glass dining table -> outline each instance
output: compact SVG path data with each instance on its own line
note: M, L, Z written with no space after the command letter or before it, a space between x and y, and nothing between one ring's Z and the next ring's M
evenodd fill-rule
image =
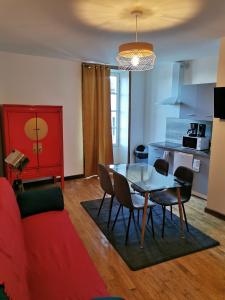
M183 212L182 208L181 199L180 188L184 183L180 182L176 177L170 174L166 175L163 175L156 171L156 169L151 165L143 163L135 163L131 164L117 164L108 166L111 171L116 172L126 177L126 179L137 187L139 191L144 194L145 200L143 216L142 221L141 236L140 247L143 248L145 232L147 213L147 207L149 196L156 191L164 189L172 188L176 188L177 192L180 222L180 230L181 236L184 236L184 227Z

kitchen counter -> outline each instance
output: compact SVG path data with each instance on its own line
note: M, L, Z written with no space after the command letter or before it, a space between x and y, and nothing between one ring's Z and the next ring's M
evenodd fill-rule
M164 142L150 143L149 145L151 146L160 148L170 150L182 152L190 154L197 155L203 157L210 158L210 150L205 150L201 151L192 149L191 148L183 147L181 144L168 142Z

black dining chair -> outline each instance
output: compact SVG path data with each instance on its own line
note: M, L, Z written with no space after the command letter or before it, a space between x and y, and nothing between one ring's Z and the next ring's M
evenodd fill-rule
M130 189L127 180L124 176L120 174L115 172L114 174L113 172L114 184L114 190L115 196L118 201L120 204L113 224L112 229L113 230L117 221L120 211L122 207L125 207L129 209L129 218L127 227L126 234L125 244L127 244L129 233L131 218L132 216L135 224L134 214L134 210L143 210L144 206L145 199L140 195L138 194L134 194L130 193ZM150 212L155 205L152 201L148 200L148 206L150 209ZM152 234L154 238L154 227L152 213L151 214L151 220Z
M193 179L193 171L187 167L181 166L175 170L174 175L177 179L182 185L181 189L180 187L181 199L182 207L184 215L186 227L187 231L189 231L186 213L185 210L184 203L188 202L190 200L191 196L192 185ZM178 205L177 191L176 188L174 189L166 189L161 191L155 192L153 194L151 198L154 202L162 206L163 214L162 235L162 237L164 237L165 217L166 211L166 207L169 206Z
M111 215L113 203L114 195L114 190L111 178L107 168L103 165L102 164L98 164L98 173L100 181L100 185L104 192L104 193L98 212L98 217L99 215L101 210L104 202L105 200L106 194L108 194L111 196L110 203L109 213L107 226L109 227L109 226L111 219Z
M157 172L163 175L167 176L168 174L169 168L169 164L167 160L163 159L157 159L154 164L154 166Z
M169 165L168 161L167 161L164 159L157 159L154 163L154 165L153 165L157 172L163 175L168 175ZM133 183L132 185L131 183L131 188L135 191L141 194L143 194L143 192L138 186Z

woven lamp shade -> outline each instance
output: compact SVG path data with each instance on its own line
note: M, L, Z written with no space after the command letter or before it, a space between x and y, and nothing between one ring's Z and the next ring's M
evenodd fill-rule
M131 42L133 43L128 43L120 45L119 48L119 52L116 58L117 61L120 69L124 70L133 71L146 71L152 69L153 69L155 62L156 57L153 51L153 45L149 43L143 42Z

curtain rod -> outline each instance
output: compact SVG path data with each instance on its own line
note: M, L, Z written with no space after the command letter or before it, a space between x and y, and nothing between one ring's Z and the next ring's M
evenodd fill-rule
M83 65L88 65L86 66L91 65L100 65L110 67L108 68L118 70L118 66L105 64L101 63L97 63L89 62L91 63L87 62L82 62Z

